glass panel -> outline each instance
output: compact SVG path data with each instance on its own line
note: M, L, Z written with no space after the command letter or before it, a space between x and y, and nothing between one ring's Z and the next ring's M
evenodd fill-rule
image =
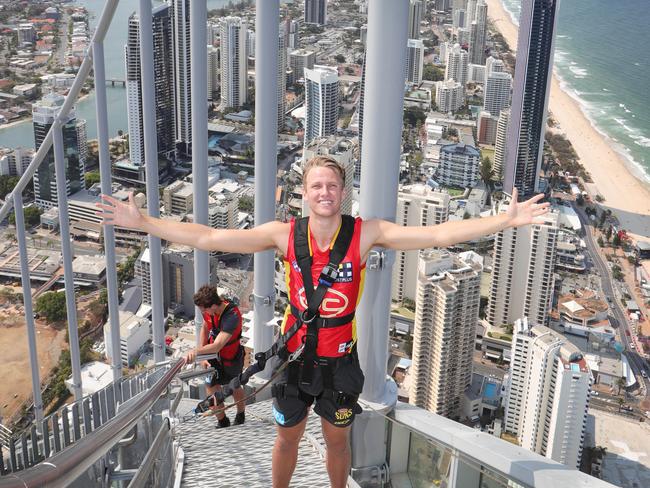
M436 446L428 440L413 432L410 437L409 448L409 453L407 473L413 488L448 487L449 470L452 457L451 451Z

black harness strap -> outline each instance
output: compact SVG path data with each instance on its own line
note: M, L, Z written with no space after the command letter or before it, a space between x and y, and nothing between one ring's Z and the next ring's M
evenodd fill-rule
M319 322L319 308L329 288L333 286L338 276L338 267L348 251L354 233L355 219L348 215L342 215L341 227L331 250L328 264L324 266L320 274L317 286L314 290L312 275L312 266L313 260L309 248L308 217L297 220L294 226L294 253L302 275L307 303L307 308L299 315L303 322L307 324L307 330L304 340L303 365L301 377L301 384L311 384L313 377L313 370L316 365Z

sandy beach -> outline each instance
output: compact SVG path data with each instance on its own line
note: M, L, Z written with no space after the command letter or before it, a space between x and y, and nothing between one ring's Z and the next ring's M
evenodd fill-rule
M591 175L598 191L606 200L601 204L616 214L624 229L633 234L650 238L650 186L635 177L624 158L614 148L612 142L593 127L582 111L578 102L560 88L559 80L554 76L552 82L549 109L578 154L581 163ZM488 5L488 16L507 41L512 51L516 50L518 29L499 0L486 0Z

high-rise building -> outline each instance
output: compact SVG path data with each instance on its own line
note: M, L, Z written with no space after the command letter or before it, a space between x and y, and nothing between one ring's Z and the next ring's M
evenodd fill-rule
M168 5L161 5L152 10L152 23L154 48L153 55L154 71L157 147L160 156L173 160L176 150L175 113L174 98L173 44L171 10ZM127 42L125 46L125 63L130 163L138 169L136 179L144 184L145 151L143 118L142 107L142 92L139 27L139 17L134 13L129 17Z
M518 190L522 199L538 191L547 109L552 73L555 27L557 19L557 0L523 0L521 9L517 50L517 56L508 139L504 183L504 191L510 194L515 186Z
M499 181L503 181L503 173L505 166L505 156L508 128L510 116L510 109L502 109L498 119L495 143L495 150L493 167L495 178Z
M502 326L513 323L524 316L534 325L547 325L548 314L551 304L554 282L553 274L558 234L558 213L551 212L544 216L544 223L506 229L497 233L494 246L492 279L486 319L494 326Z
M330 136L316 138L304 146L303 155L303 160L305 163L315 156L322 155L331 157L337 161L345 170L345 194L341 206L341 213L349 215L352 213L352 200L356 155L359 141L355 138L347 138L330 135ZM307 206L303 204L303 216L308 215L309 210Z
M163 305L165 313L170 312L176 314L181 314L189 318L193 318L195 309L193 302L194 278L194 255L192 247L174 244L163 250L161 255L162 261L162 279ZM142 295L142 304L151 306L151 290L150 251L147 246L140 254L135 263L135 276L141 279ZM217 266L217 260L210 257L210 273L209 284L216 285L218 281L216 270Z
M591 385L591 374L587 363L579 349L560 334L544 326L536 326L529 328L526 320L517 320L514 325L514 334L512 342L512 358L510 368L510 380L505 408L505 430L517 436L519 445L568 466L579 468L583 447Z
M463 88L467 82L468 72L468 61L469 59L467 51L461 49L460 44L455 44L447 53L445 76L445 81L453 80L461 84Z
M486 34L487 32L487 6L483 0L479 0L475 7L475 16L470 22L469 62L476 64L483 64L485 60Z
M64 160L66 179L66 188L68 196L84 188L85 161L84 156L87 152L86 129L86 121L82 119L77 120L74 109L64 118L62 127L64 151ZM37 205L42 208L49 208L57 205L57 195L54 154L54 148L51 147L33 177L35 200ZM49 93L40 100L32 105L32 110L35 145L37 151L55 120L65 100L63 96L53 93Z
M305 68L309 69L313 69L315 61L315 53L316 52L304 49L293 50L289 55L289 63L292 73L292 81L294 83L303 78Z
M443 146L440 151L440 162L437 169L436 176L437 181L446 186L452 186L465 188L474 186L479 178L480 154L479 150L472 146L461 143L456 144L450 144Z
M365 87L366 75L366 51L364 51L362 66L361 80L360 89L358 111L359 115L358 119L359 129L359 158L355 170L355 179L360 182L361 176L361 161L363 149L363 131L364 119L363 121L364 113Z
M277 70L277 94L278 116L277 120L278 126L278 131L280 131L284 128L285 112L286 83L287 83L286 71L287 63L287 53L284 36L280 33L278 40L278 57L279 55Z
M245 21L238 17L227 17L222 19L221 26L221 98L223 107L236 108L240 107L247 102L247 55L246 51L247 25Z
M424 6L422 0L410 0L409 11L408 38L411 39L420 39L420 26L422 19Z
M246 40L246 48L247 56L254 59L256 52L256 34L254 30L248 29Z
M486 59L484 75L485 77L484 83L487 83L487 78L490 74L498 72L505 72L505 65L503 61L490 56Z
M325 25L327 22L327 0L305 0L305 12L304 21L306 24L310 24Z
M447 221L450 197L448 193L437 192L425 185L413 185L400 188L398 195L396 218L396 224L407 226L433 226ZM395 264L393 268L391 291L391 300L401 303L405 298L415 301L417 280L413 279L417 276L419 255L419 251L397 251Z
M510 74L505 72L492 72L487 78L484 90L484 104L483 109L498 118L502 110L510 106L510 94L512 83L512 78Z
M338 73L336 68L325 66L315 65L313 69L304 69L305 85L305 104L306 108L305 119L305 146L314 138L325 136L336 133L339 108L339 88Z
M191 156L192 129L191 124L191 70L190 47L190 0L171 0L172 16L172 28L173 34L175 109L176 120L175 125L177 146L180 153L185 156Z
M476 15L476 11L477 5L478 0L467 0L465 9L466 11L466 17L467 21L466 25L470 25L475 19Z
M18 45L19 48L28 47L32 47L35 45L37 37L35 28L33 23L22 23L16 28Z
M300 43L299 26L298 22L294 20L290 20L287 25L288 25L288 44L285 45L287 49L295 50L300 48Z
M424 49L424 45L422 40L418 39L409 39L407 46L406 80L408 82L417 85L421 85L423 73Z
M410 403L446 417L459 417L462 394L471 383L472 369L472 356L479 310L481 265L473 252L458 256L442 250L421 250L418 268L416 308L413 343L413 358L411 373Z
M21 176L25 171L33 159L34 153L32 149L19 148L4 150L0 149L0 175L13 176Z
M492 115L486 111L481 111L478 116L477 121L477 139L480 144L486 144L491 145L495 144L499 118Z
M208 101L212 102L216 101L219 87L220 62L220 49L211 45L207 45L207 87Z
M470 27L462 27L457 30L456 42L464 49L467 50L469 45L471 32Z
M483 85L486 79L485 72L486 69L484 65L479 65L470 63L468 66L468 82L475 83Z
M452 79L449 80L436 82L436 90L435 101L439 111L444 113L453 112L457 110L464 105L464 91L462 85Z
M465 27L466 23L466 9L454 9L452 13L452 25L455 30Z

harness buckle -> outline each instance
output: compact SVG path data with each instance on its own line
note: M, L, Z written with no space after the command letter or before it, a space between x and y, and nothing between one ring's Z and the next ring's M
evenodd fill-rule
M315 313L310 317L308 319L307 313L308 315L309 309L307 308L301 312L300 315L300 319L303 323L308 324L312 323L317 317L317 313Z
M323 267L319 280L319 283L322 283L330 288L334 283L338 276L338 266L334 266L329 263Z
M301 355L305 347L304 343L302 343L294 352L289 355L288 360L289 362L296 361Z

